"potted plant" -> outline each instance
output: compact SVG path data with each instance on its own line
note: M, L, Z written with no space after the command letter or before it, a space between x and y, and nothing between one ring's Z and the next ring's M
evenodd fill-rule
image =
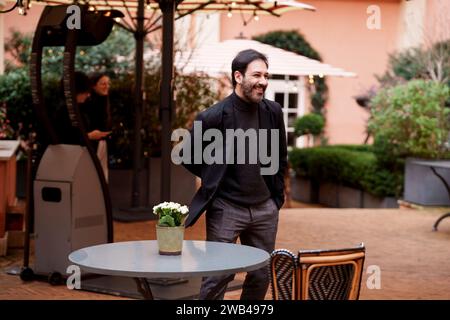
M446 105L450 98L450 91L447 85L433 81L421 80L412 80L406 83L380 90L371 101L371 118L369 122L369 130L374 136L374 149L379 163L392 172L404 171L404 200L421 205L445 205L449 203L448 194L444 185L433 173L429 167L419 164L416 160L449 160L450 110Z
M163 202L153 207L153 213L158 216L158 221L156 225L156 233L160 255L179 255L181 254L185 228L184 223L187 217L189 211L187 206L183 205L183 206L178 203L172 202Z
M321 114L315 113L310 113L298 118L297 118L295 122L294 129L295 134L299 137L305 135L307 136L308 140L307 146L314 145L314 136L318 136L322 134L324 127L325 123L325 119Z

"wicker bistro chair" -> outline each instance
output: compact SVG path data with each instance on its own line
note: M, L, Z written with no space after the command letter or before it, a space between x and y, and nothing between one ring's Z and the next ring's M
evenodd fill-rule
M353 248L326 250L300 250L297 256L288 251L283 249L275 250L271 256L271 279L273 299L278 300L357 300L359 296L361 280L365 256L365 248L363 243L358 246Z
M290 251L283 249L279 249L272 252L271 256L270 273L272 292L272 296L274 300L295 300L297 277L297 257Z

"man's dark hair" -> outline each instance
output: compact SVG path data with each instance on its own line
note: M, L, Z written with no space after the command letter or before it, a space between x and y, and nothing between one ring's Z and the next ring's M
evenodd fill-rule
M268 61L267 57L263 54L255 50L251 49L247 49L242 51L238 53L236 57L233 59L231 69L232 67L232 83L234 88L235 88L237 83L234 76L234 71L239 71L243 76L245 73L248 65L252 62L256 60L263 60L267 67L268 67Z

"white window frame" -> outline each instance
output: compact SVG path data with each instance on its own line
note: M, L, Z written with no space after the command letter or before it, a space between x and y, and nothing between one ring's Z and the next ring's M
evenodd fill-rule
M275 93L284 93L284 101L283 112L285 127L287 133L294 132L294 128L288 126L288 119L289 113L296 113L297 117L301 117L305 114L306 106L305 81L305 77L299 76L299 80L289 80L289 75L285 75L284 80L272 79L269 80L269 84L267 88L265 93L265 97L270 100L275 100ZM294 93L298 94L297 104L296 108L288 108L288 101L290 93ZM306 141L305 137L298 137L295 142L295 146L301 148L306 146Z

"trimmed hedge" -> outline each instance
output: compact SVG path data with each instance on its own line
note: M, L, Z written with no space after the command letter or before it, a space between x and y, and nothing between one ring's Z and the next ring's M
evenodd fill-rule
M363 152L374 152L374 147L371 145L361 145L343 144L339 144L337 145L332 145L322 146L322 148L327 148L342 149L350 151Z
M397 197L401 194L403 185L403 171L391 172L379 166L377 159L374 153L370 151L371 146L349 146L331 146L296 149L292 150L289 154L289 159L291 166L298 175L320 182L331 182L363 190L376 196L383 197L392 196Z

